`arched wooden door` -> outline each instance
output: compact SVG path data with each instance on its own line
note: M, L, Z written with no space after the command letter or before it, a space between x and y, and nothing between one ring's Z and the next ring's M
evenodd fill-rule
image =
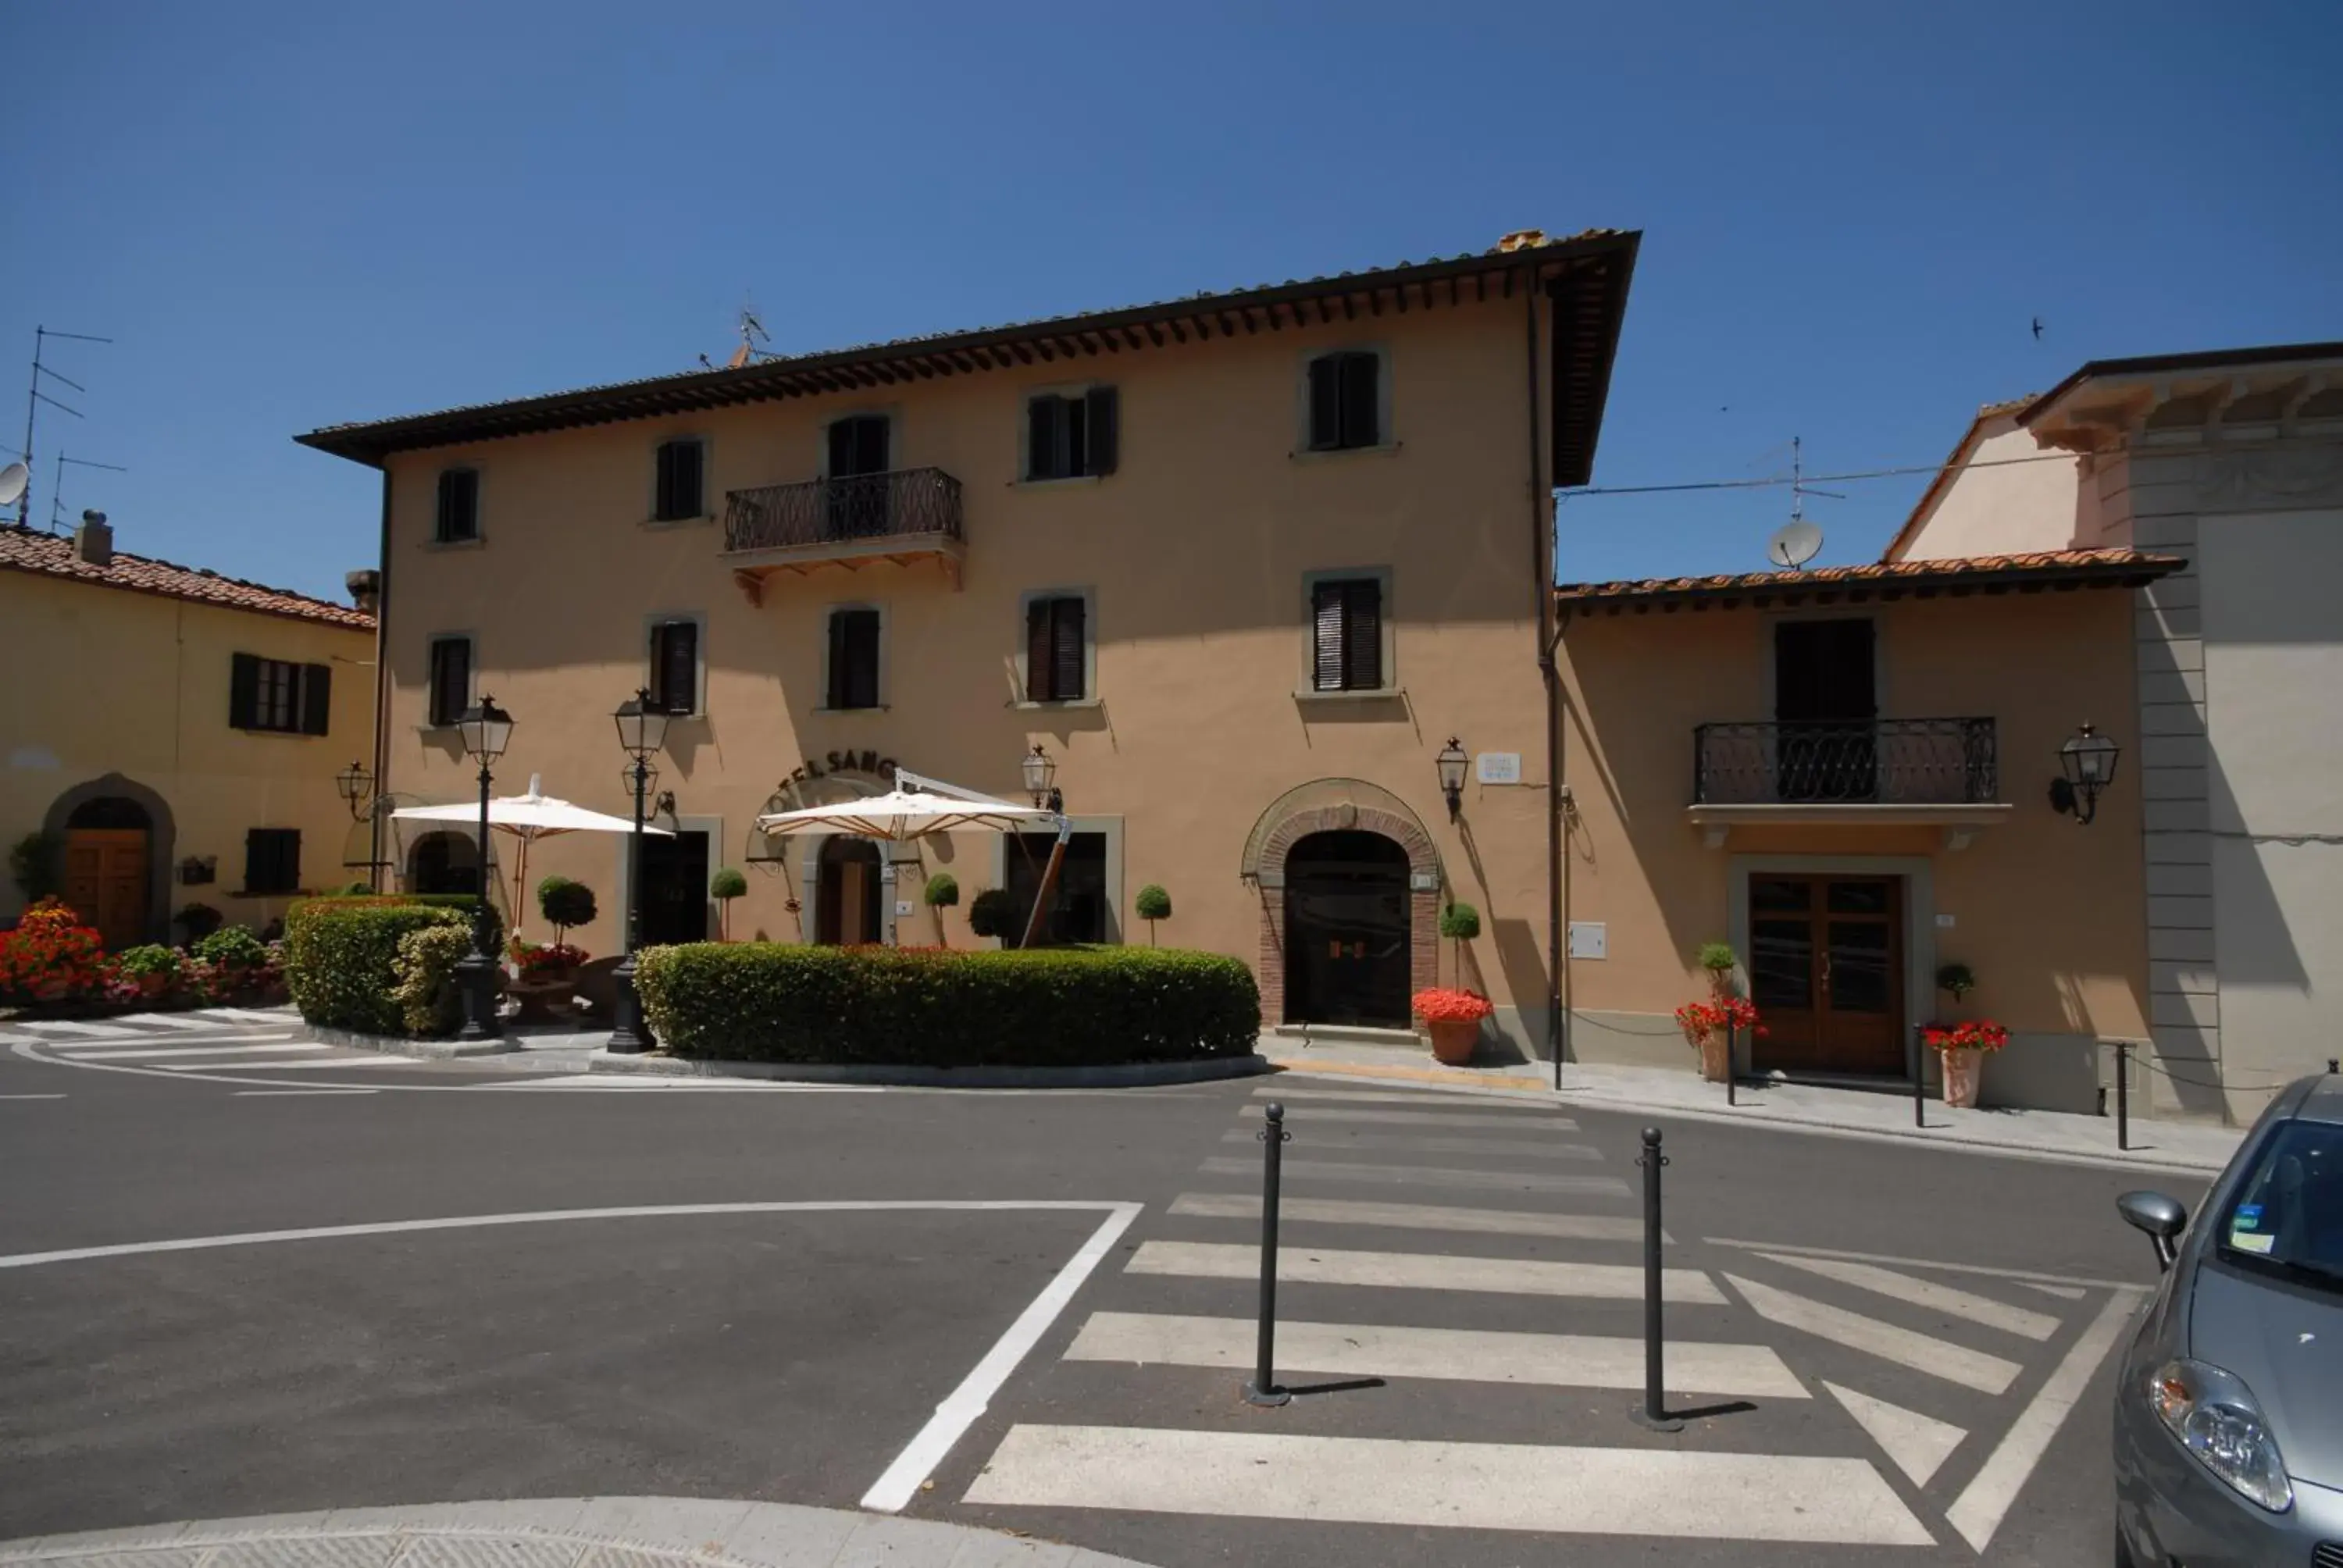
M1408 855L1403 846L1379 833L1340 829L1307 835L1293 845L1286 859L1286 1020L1406 1029L1410 1026L1411 921Z
M115 951L148 940L152 821L146 810L136 802L118 797L106 797L83 802L74 809L66 824L64 859L66 900L84 922L97 930L106 949Z

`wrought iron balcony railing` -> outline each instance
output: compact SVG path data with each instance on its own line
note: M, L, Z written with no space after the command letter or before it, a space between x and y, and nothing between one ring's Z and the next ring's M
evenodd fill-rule
M842 544L913 536L957 541L962 538L962 511L960 481L940 469L928 467L729 491L726 518L726 550L735 552Z
M1836 723L1709 723L1695 727L1694 805L1868 803L1872 804L1975 805L1998 802L1996 721L1979 718L1931 718Z

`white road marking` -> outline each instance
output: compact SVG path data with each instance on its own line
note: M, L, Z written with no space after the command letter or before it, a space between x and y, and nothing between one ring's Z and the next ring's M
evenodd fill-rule
M1278 1371L1346 1377L1380 1376L1585 1388L1641 1389L1645 1370L1642 1339L1280 1321L1277 1326L1276 1362ZM1255 1319L1103 1312L1092 1313L1064 1356L1067 1360L1250 1370L1254 1362L1257 1326ZM1772 1349L1762 1345L1671 1341L1667 1347L1667 1379L1672 1389L1732 1396L1806 1399L1809 1392Z
M1924 1486L1966 1434L1965 1429L1825 1380L1824 1385L1916 1486ZM1672 1371L1677 1346L1668 1346Z
M246 1023L273 1024L287 1027L297 1026L302 1020L297 1012L290 1009L267 1010L225 1007L205 1010L203 1016L223 1019Z
M201 1057L214 1060L197 1065L221 1065L216 1059L225 1056L237 1057L287 1052L314 1052L325 1048L309 1041L291 1041L280 1040L274 1043L213 1043L107 1051L101 1056L79 1060L157 1060L172 1058Z
M1286 1102L1289 1109L1329 1103L1367 1103L1478 1108L1495 1107L1505 1110L1554 1112L1561 1108L1556 1104L1532 1099L1512 1100L1453 1094L1443 1095L1436 1089L1413 1091L1360 1091L1292 1086L1256 1088L1253 1096L1263 1101Z
M588 1091L677 1090L789 1091L794 1092L876 1092L887 1086L878 1085L794 1082L759 1080L731 1080L693 1077L638 1077L579 1073L564 1075L541 1082L503 1082L481 1087L517 1091L563 1090Z
M1790 1243L1704 1237L1708 1244L1769 1253L1788 1253L1807 1257L1835 1258L1889 1265L1913 1267L1985 1277L2079 1286L2134 1290L2142 1288L2138 1281L2112 1281L2032 1271L1951 1262L1914 1257L1848 1251Z
M36 1038L57 1035L104 1040L138 1039L143 1031L135 1028L115 1023L86 1023L58 1020L17 1020L14 1027L32 1032Z
M1604 1299L1642 1299L1644 1272L1640 1266L1288 1247L1279 1252L1278 1278L1281 1282ZM1125 1266L1127 1273L1255 1280L1260 1267L1259 1251L1252 1245L1150 1241L1141 1244ZM1663 1271L1664 1300L1681 1304L1725 1304L1723 1296L1703 1271L1671 1268Z
M1852 1261L1808 1258L1782 1253L1760 1253L1773 1261L1903 1302L2042 1342L2050 1339L2060 1321L2055 1316L2014 1306L1931 1281Z
M1625 1196L1629 1191L1624 1180L1609 1177L1552 1175L1537 1172L1448 1169L1333 1161L1290 1152L1284 1157L1284 1180L1344 1181L1404 1186L1435 1186ZM1198 1168L1204 1174L1259 1177L1260 1160L1223 1155L1207 1159Z
M288 1088L307 1087L300 1081L253 1077L248 1074L282 1070L287 1063L251 1063L236 1076L184 1066L148 1066L45 1054L21 1040L12 1045L13 1053L26 1060L47 1065L137 1075L179 1082L210 1082L239 1086L274 1085ZM398 1092L473 1093L503 1085L496 1082L463 1083L424 1082L391 1085ZM337 1063L343 1066L364 1066L365 1061L355 1060Z
M373 1089L357 1088L317 1088L314 1089L278 1089L234 1091L230 1097L283 1097L371 1095L380 1091Z
M2014 1282L2038 1292L2071 1302L2082 1300L2087 1293L2084 1289L2074 1286L2049 1283L2035 1280L2022 1279Z
M2101 1362L2115 1344L2129 1317L2148 1293L2136 1288L2117 1291L2047 1379L1946 1513L1946 1519L1976 1553L1984 1553L2004 1517Z
M1417 1136L1373 1133L1333 1146L1348 1153L1376 1153L1386 1150L1452 1154L1519 1155L1532 1158L1600 1161L1604 1157L1598 1150L1587 1144L1528 1140L1445 1136ZM1237 1128L1223 1133L1223 1142L1252 1144L1258 1141L1259 1134L1249 1128Z
M968 1503L1092 1508L1209 1515L1558 1533L1908 1545L1931 1544L1932 1537L1869 1462L1859 1459L1716 1453L1667 1449L1602 1449L1101 1427L1020 1425L1011 1429L963 1498Z
M1308 1118L1311 1122L1342 1122L1464 1126L1488 1129L1502 1125L1522 1126L1522 1120L1505 1115L1489 1115L1463 1111L1325 1109L1312 1105ZM1537 1126L1562 1131L1578 1131L1578 1123L1571 1118L1556 1115L1537 1122ZM1240 1114L1257 1121L1265 1116L1265 1105L1251 1102L1240 1108Z
M185 1031L212 1031L240 1027L233 1021L185 1014L149 1013L135 1015L138 1023L146 1027Z
M61 1100L67 1097L65 1093L0 1094L0 1101L25 1101Z
M287 1032L216 1036L200 1042L190 1042L180 1037L149 1036L136 1043L126 1041L50 1043L48 1049L55 1058L79 1062L134 1060L166 1051L202 1051L232 1050L239 1046L267 1042L287 1042L294 1038Z
M176 1073L231 1071L245 1066L265 1071L426 1067L436 1064L406 1058L369 1053L354 1057L331 1057L305 1060L267 1060L246 1063L233 1061L203 1061L187 1064L169 1064L166 1070ZM243 1048L320 1051L335 1048L313 1043L302 1043L278 1048Z
M2022 1369L2007 1360L1728 1274L1725 1276L1762 1318L1994 1396L2005 1392Z
M860 1501L863 1508L886 1513L900 1512L968 1429L986 1410L990 1400L1063 1310L1084 1282L1139 1214L1142 1206L1136 1203L1116 1203L1100 1227L1010 1327L998 1342L937 1409L934 1415Z
M1424 1230L1542 1236L1559 1239L1638 1242L1644 1234L1641 1220L1536 1211L1281 1197L1281 1213L1283 1220ZM1175 1200L1167 1211L1174 1216L1258 1220L1261 1213L1261 1198L1252 1194L1183 1193Z

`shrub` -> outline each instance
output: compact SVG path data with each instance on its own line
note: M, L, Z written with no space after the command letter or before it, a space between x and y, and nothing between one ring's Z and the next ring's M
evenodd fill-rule
M1160 885L1151 883L1142 887L1136 896L1134 905L1135 913L1150 924L1151 947L1156 942L1156 922L1172 917L1172 904L1167 891Z
M38 904L63 892L63 858L65 843L62 834L43 829L25 834L10 850L10 872L27 904Z
M400 940L417 930L449 929L469 937L471 894L299 900L291 906L287 915L286 979L294 1001L307 1022L376 1034L397 1034L404 1029L403 1008L396 995Z
M1722 976L1735 969L1739 961L1735 950L1727 943L1719 941L1703 943L1696 952L1695 960L1698 966L1714 976Z
M217 909L199 901L194 901L183 906L174 916L172 923L185 932L186 941L191 946L217 930L223 925L225 918Z
M1013 900L1006 889L988 889L977 892L969 908L969 920L972 932L980 937L1005 937L1018 915Z
M408 930L398 938L392 970L394 980L392 995L404 1033L418 1038L452 1034L461 1020L462 996L456 980L457 966L471 950L471 934L460 925L438 924Z
M1943 964L1936 971L1936 983L1938 989L1952 996L1956 1005L1964 999L1966 993L1976 988L1977 981L1972 968L1964 962L1954 961Z
M158 974L176 977L181 969L182 958L177 950L160 944L144 944L125 950L116 957L116 966L124 973L136 976Z
M937 909L958 906L960 898L960 888L956 879L949 873L938 873L930 878L926 884L923 892L924 902L931 909Z
M744 874L736 868L720 868L709 879L709 896L719 904L719 933L721 940L729 940L729 902L747 894L748 885Z
M14 930L0 934L0 999L20 1003L79 1000L97 992L103 980L103 943L96 930L81 924L75 911L55 899L45 899L29 907Z
M1260 1026L1260 1000L1251 970L1234 958L1189 951L1105 947L979 953L770 944L697 944L649 949L639 957L638 984L647 1015L664 1047L679 1056L752 1060L950 1066L1062 1066L1231 1058L1252 1051Z
M538 907L544 919L556 928L556 945L564 941L568 929L592 923L598 913L597 898L589 887L563 877L552 876L544 879L538 888Z
M373 895L373 889L367 880L356 879L340 888L319 896L327 897L365 897Z
M195 957L219 969L229 970L255 969L261 966L267 959L267 947L251 930L242 926L224 927L196 941L192 949Z

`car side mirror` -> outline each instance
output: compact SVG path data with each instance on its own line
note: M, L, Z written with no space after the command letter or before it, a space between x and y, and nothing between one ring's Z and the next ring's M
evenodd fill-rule
M2156 1250L2160 1271L2169 1270L2177 1255L2175 1242L2187 1223L2187 1211L2178 1201L2156 1191L2136 1191L2120 1195L2116 1204L2125 1221L2149 1236Z

